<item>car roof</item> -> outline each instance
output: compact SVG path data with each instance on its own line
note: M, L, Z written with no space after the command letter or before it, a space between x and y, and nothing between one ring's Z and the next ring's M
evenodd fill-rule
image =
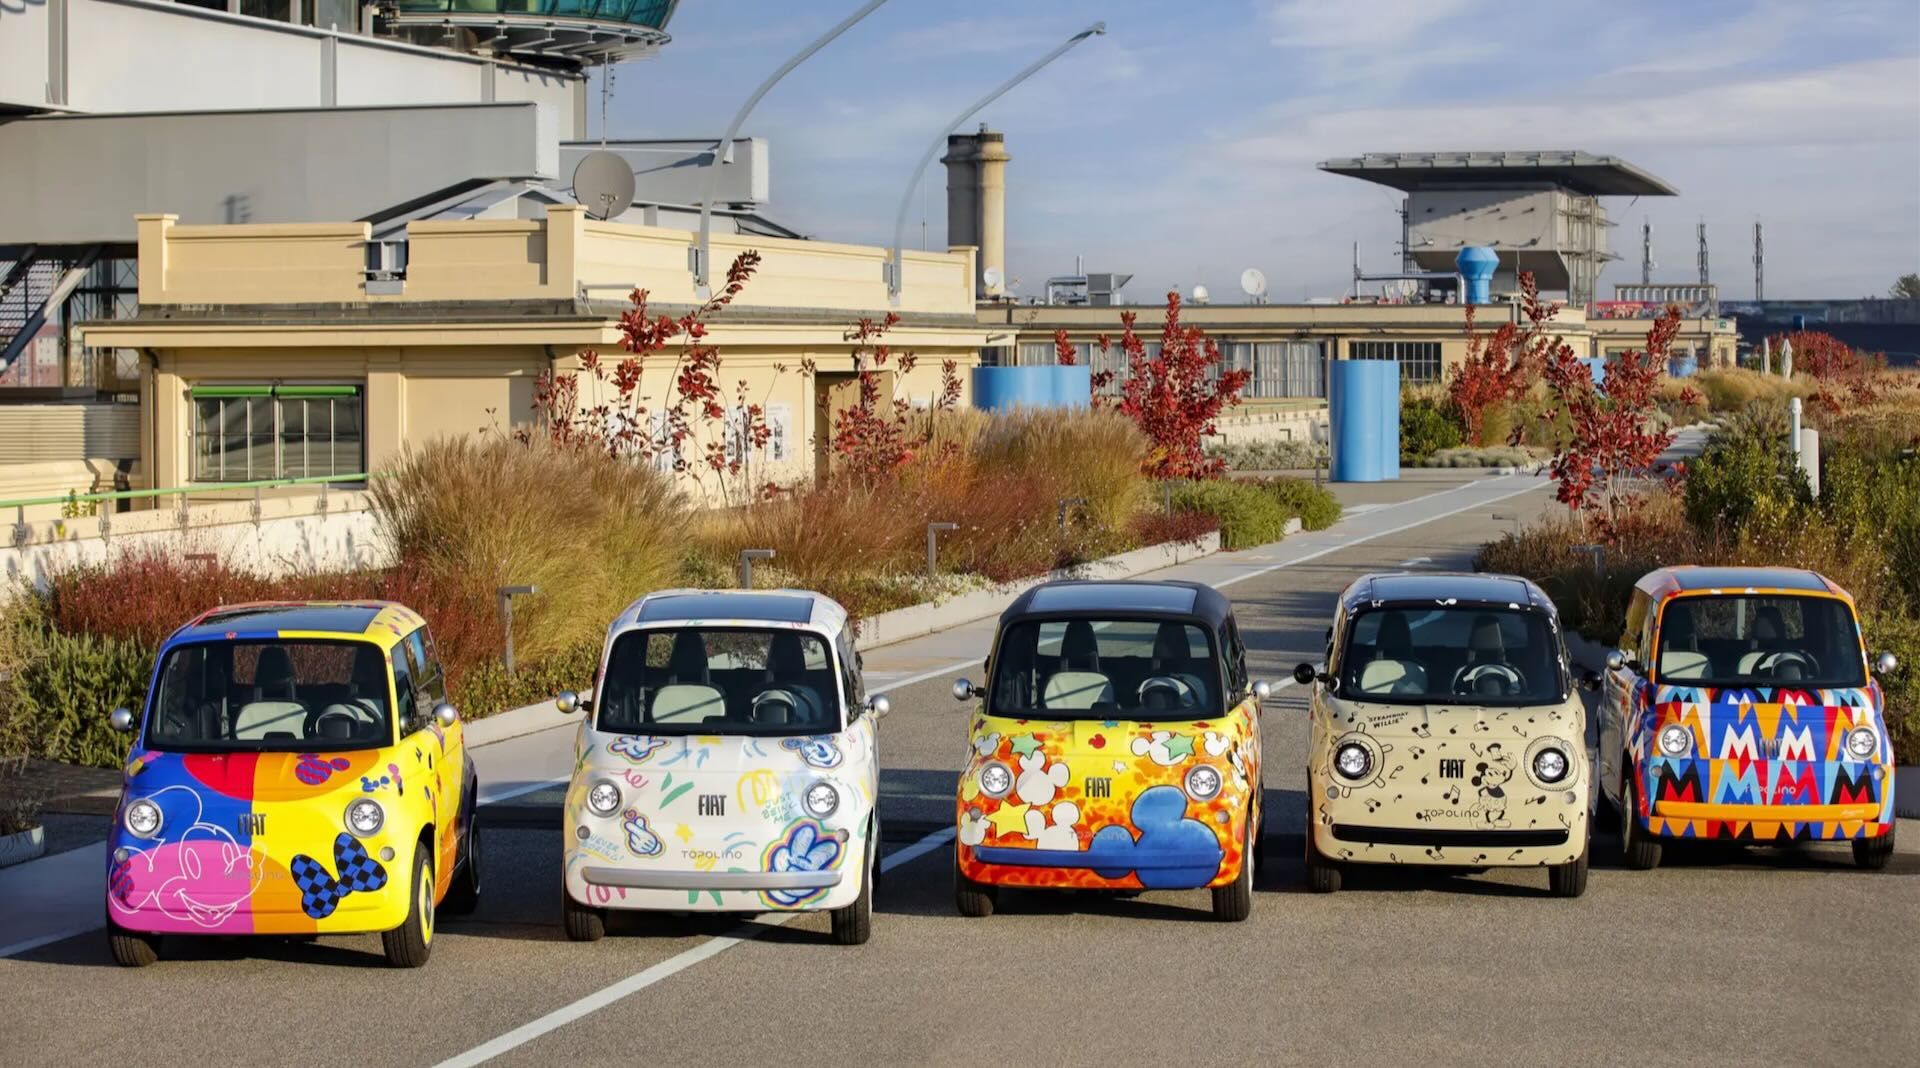
M1655 570L1642 577L1635 586L1658 598L1681 592L1717 590L1777 589L1827 594L1845 594L1844 590L1816 572L1801 568L1745 566L1706 566L1682 565Z
M838 603L818 592L802 590L715 590L677 589L653 592L632 603L615 622L615 627L669 625L684 623L721 624L742 624L771 623L806 626L835 636L847 626L847 613Z
M167 641L254 640L275 638L326 637L367 639L387 647L395 644L426 623L423 617L402 605L381 601L331 602L286 602L241 603L212 609L179 628Z
M1389 572L1364 575L1349 585L1342 596L1342 606L1350 611L1369 603L1454 602L1481 605L1524 607L1558 616L1554 604L1533 582L1519 576L1466 572Z
M1145 581L1063 580L1039 584L1022 593L1001 615L1002 626L1020 617L1121 614L1134 616L1196 618L1218 628L1232 612L1229 600L1212 587L1199 583L1167 580Z

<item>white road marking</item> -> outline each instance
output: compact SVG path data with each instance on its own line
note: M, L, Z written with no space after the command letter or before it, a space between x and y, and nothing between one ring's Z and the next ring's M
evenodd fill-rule
M541 782L524 783L516 787L495 792L483 786L480 791L480 804L484 805L502 802L543 790L566 784L571 780L568 776Z
M1405 567L1414 567L1433 563L1432 557L1426 556L1421 556L1402 561L1396 566Z
M716 937L532 1021L475 1048L440 1063L439 1068L462 1068L482 1064L582 1017L609 1006L739 944L752 940L774 927L783 926L801 914L797 913L762 913L734 933ZM955 829L947 826L883 857L879 867L883 874L937 849L953 837Z

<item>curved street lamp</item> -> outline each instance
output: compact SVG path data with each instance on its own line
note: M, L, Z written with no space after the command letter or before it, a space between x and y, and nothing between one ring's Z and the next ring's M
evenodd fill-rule
M998 87L958 116L942 132L919 161L899 205L888 271L888 285L890 302L898 304L901 292L903 235L913 196L927 167L946 144L949 137L967 120L1089 37L1106 34L1106 24L1102 20L1081 31Z

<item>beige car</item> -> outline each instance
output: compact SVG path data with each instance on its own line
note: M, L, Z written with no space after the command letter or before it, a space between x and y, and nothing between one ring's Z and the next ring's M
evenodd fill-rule
M1330 635L1327 666L1299 665L1295 680L1313 686L1305 863L1309 888L1320 893L1338 890L1345 867L1363 864L1403 864L1460 868L1545 867L1555 896L1578 897L1585 889L1588 866L1590 775L1584 706L1576 687L1597 688L1598 678L1589 672L1577 681L1567 660L1556 611L1541 589L1521 578L1491 575L1394 573L1363 576L1343 591Z

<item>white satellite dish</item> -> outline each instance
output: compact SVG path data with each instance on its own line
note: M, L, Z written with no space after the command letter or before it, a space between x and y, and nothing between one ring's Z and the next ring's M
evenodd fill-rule
M1191 294L1192 302L1196 304L1206 304L1210 298L1210 294L1207 288L1204 284L1194 285Z
M586 153L577 166L573 176L573 188L576 201L583 205L594 219L607 220L622 214L631 206L635 191L635 177L630 165L620 155L604 150Z
M1242 272L1240 283L1244 293L1256 302L1260 302L1267 294L1268 290L1267 280L1263 272L1256 268L1251 267Z
M1000 288L1003 276L999 268L989 267L982 272L982 280L985 287L989 290Z

